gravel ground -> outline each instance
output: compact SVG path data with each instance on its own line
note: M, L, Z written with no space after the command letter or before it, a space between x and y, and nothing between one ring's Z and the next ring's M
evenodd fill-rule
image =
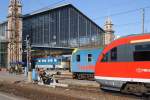
M49 88L44 86L40 86L31 84L26 84L20 83L10 84L6 82L2 82L0 85L0 91L13 94L19 96L27 98L33 100L65 100L144 100L144 98L140 97L131 96L118 93L105 92L99 91L87 91L82 89L66 88Z
M114 92L108 91L110 92L104 92L100 90L99 91L99 86L96 82L92 81L79 80L67 79L63 79L59 80L59 82L69 84L69 87L67 88L52 88L43 86L39 86L35 84L30 84L25 82L26 78L23 76L11 76L5 73L0 73L0 91L8 93L11 93L15 95L27 98L33 100L71 100L150 100L150 98L138 97L131 95L122 94L117 92L116 93Z
M0 91L0 100L29 100L27 99L13 95L14 94L2 93Z

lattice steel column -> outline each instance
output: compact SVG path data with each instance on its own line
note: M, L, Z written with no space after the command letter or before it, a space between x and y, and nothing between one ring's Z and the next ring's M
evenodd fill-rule
M10 63L21 62L22 60L22 8L20 0L10 0L8 15L8 32L7 37L8 45L7 52L8 50L7 62L8 60L7 64L9 68L10 67Z

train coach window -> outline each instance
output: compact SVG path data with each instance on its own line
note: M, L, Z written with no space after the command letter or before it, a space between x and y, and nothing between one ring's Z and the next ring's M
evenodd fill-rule
M80 62L80 55L77 55L76 57L76 61L79 62Z
M139 45L135 45L135 50L138 51L150 51L150 44L143 44Z
M91 62L92 60L92 54L88 54L88 62Z
M150 61L150 51L135 51L133 55L134 55L134 61Z
M112 49L111 50L110 54L111 56L111 61L117 61L117 48L116 47Z

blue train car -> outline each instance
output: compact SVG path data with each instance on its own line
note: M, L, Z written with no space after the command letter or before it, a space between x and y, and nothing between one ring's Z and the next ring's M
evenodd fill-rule
M100 49L77 49L73 51L71 61L71 71L73 74L73 78L76 79L84 79L93 80L94 78L94 74L96 61L98 57L102 51L102 48L98 48Z
M57 66L60 62L54 57L48 57L46 58L39 58L35 59L37 60L35 67L38 68L47 68L51 69L56 67L56 64Z
M69 54L66 58L66 56L52 57L50 56L46 58L36 58L36 62L35 67L38 68L53 69L64 69L62 70L67 69L69 69L69 65L67 64L67 60L69 56Z

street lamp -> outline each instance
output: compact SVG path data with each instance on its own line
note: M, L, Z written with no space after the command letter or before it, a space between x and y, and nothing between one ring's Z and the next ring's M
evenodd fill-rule
M25 39L26 45L26 49L27 55L26 54L27 65L26 70L25 74L26 72L26 76L29 70L30 65L29 64L30 60L29 56L30 50L29 52L30 46L29 40L30 42L29 37L29 35L26 35L26 41Z

